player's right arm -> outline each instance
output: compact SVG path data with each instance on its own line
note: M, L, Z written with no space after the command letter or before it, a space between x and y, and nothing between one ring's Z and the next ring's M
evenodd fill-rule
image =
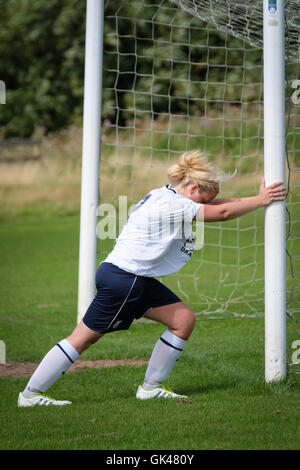
M284 183L280 182L274 183L267 187L266 188L264 178L262 178L259 192L257 196L234 199L229 202L225 202L220 204L204 204L199 210L195 219L201 219L207 222L224 221L234 219L239 217L259 208L267 206L275 201L283 201L285 198L285 188L281 186Z

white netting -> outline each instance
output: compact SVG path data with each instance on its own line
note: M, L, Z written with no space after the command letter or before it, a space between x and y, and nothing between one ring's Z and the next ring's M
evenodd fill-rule
M235 0L170 0L172 3L176 4L193 15L223 31L228 33L236 37L247 41L247 43L256 47L262 49L263 45L263 38L262 34L263 22L263 13L262 6L263 0L254 0L249 4L243 1ZM299 63L299 53L300 15L299 2L296 0L289 0L285 2L285 11L286 25L288 26L287 35L288 40L286 43L287 49L289 45L289 51L287 51L288 60Z
M119 195L126 195L131 203L136 202L150 190L167 183L166 169L184 150L197 149L204 151L212 161L226 171L238 170L236 177L229 183L224 183L220 193L223 197L251 195L257 193L263 170L263 96L262 73L262 1L254 1L248 6L240 1L115 0L106 2L104 61L103 119L100 182L100 201L119 203ZM172 288L199 314L222 315L264 314L263 229L263 209L227 223L206 224L204 249L196 253L186 267L179 274L163 279ZM299 106L291 100L295 80L300 79L297 57L299 42L299 9L295 2L287 2L287 118L288 179L289 183L287 228L288 236L288 285L289 315L295 315L299 310L299 220L299 159L300 145ZM99 260L104 258L114 241L108 243L100 242Z

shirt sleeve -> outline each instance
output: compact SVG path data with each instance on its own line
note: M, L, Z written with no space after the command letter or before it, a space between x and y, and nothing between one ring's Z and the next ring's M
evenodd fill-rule
M179 197L174 200L168 207L168 211L177 221L184 220L188 222L192 222L202 204L195 202L187 198Z
M199 209L202 205L203 204L197 203L193 202L195 201L190 200L189 201L186 205L185 210L185 219L191 222L192 222L196 215Z

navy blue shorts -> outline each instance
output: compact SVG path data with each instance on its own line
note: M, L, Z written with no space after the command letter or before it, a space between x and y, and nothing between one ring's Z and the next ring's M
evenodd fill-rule
M153 278L145 277L136 275L123 270L113 264L109 263L103 262L98 269L96 275L96 281L97 293L82 320L85 325L92 330L102 334L119 330L125 330L129 328L133 320L142 317L149 309L178 302L182 302L173 292L157 280Z

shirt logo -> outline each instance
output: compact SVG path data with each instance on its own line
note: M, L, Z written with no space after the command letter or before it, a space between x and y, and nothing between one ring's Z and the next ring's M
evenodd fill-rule
M193 237L194 236L190 236L186 241L182 247L180 251L191 257L194 252L195 246L195 241Z

